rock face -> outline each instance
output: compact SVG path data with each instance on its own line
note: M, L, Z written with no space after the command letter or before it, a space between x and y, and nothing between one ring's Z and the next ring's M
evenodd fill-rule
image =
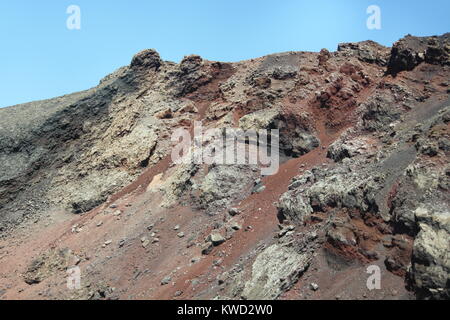
M402 71L411 71L418 65L423 62L440 65L450 65L450 33L447 33L440 37L414 37L409 35L395 43L392 49L391 56L388 66L388 72L394 75Z
M134 56L132 60L130 65L132 69L153 69L158 70L162 63L162 61L157 51L153 49L149 49L140 52Z
M28 267L24 276L24 282L30 285L40 283L53 274L59 271L64 271L70 264L70 260L71 254L70 250L66 249L60 250L52 250L45 253L41 256L32 261Z
M304 223L313 211L312 207L310 205L308 200L299 193L295 193L294 191L288 191L287 193L283 194L279 201L278 208L278 216L281 221L288 219L293 222L300 223Z
M226 165L219 165L217 166L213 166L208 172L200 185L193 187L198 193L198 197L195 197L199 207L205 209L207 212L212 214L220 210L226 209L229 205L232 199L244 198L243 189L249 189L250 186L257 177L256 171L251 170L248 166Z
M409 274L419 298L448 299L450 273L448 268L449 258L449 200L447 183L448 179L448 152L438 148L435 142L448 134L448 126L438 134L432 134L446 122L449 107L446 103L440 105L417 124L417 120L399 127L395 135L387 133L388 139L386 144L378 144L377 150L373 149L367 135L357 136L357 132L348 132L330 146L328 156L336 162L328 169L315 168L311 171L307 171L292 180L289 190L281 196L278 205L278 216L281 221L289 221L298 225L310 223L317 213L327 213L333 224L326 226L327 242L342 255L348 255L350 251L355 259L371 260L378 255L367 249L367 231L363 232L363 239L355 220L362 219L366 225L374 228L374 233L391 234L395 237L406 235L415 237L415 242L402 240L396 244L390 244L385 263L388 270L398 274ZM423 152L424 136L427 144L436 145L436 153ZM430 157L440 165L428 167ZM417 141L415 148L407 146L411 139ZM391 144L395 139L395 146Z
M370 63L374 63L381 66L386 66L389 58L389 48L382 46L375 42L371 41L362 41L364 42L352 43L341 43L338 47L338 51L348 56L355 56L360 60L364 62Z
M448 207L440 209L441 211L430 212L428 209L420 207L415 212L416 217L419 222L419 232L414 243L412 273L414 284L417 288L421 297L429 297L437 299L449 299L450 295L449 277L450 273L450 212Z
M339 162L346 158L352 158L358 155L366 154L371 153L369 147L370 141L364 139L358 138L353 139L340 139L330 145L327 156L332 159L336 162Z
M242 295L245 299L256 300L275 300L281 293L290 288L295 284L302 273L307 269L309 256L300 254L291 248L275 244L266 249L258 256L253 264L251 279L245 285Z
M1 298L128 299L132 298L235 299L387 299L449 299L450 277L450 166L449 34L432 37L404 37L390 49L371 41L340 44L336 52L286 52L234 63L212 62L195 55L186 56L180 63L164 61L153 48L135 54L130 64L104 77L96 88L53 99L0 109L0 276ZM199 120L204 130L216 129L222 139L227 128L250 130L278 129L278 136L270 136L271 141L279 140L279 170L269 177L262 173L262 163L208 163L197 160L204 150L215 151L219 143L207 135L186 145L187 162L173 162L174 142L171 135L180 128L192 134ZM75 263L83 273L82 289L66 291L66 271ZM383 284L380 290L367 289L367 268L379 267ZM263 146L252 137L240 143L240 147Z
M145 50L134 56L130 65L103 79L99 86L90 90L50 100L37 102L1 109L0 156L4 164L0 176L0 191L1 225L8 226L27 219L33 214L49 210L67 209L77 213L87 212L105 201L109 195L119 190L139 175L144 169L157 163L168 153L171 141L159 139L162 132L168 132L175 121L191 121L193 113L182 113L173 122L157 116L161 112L167 110L175 112L184 108L186 103L174 99L172 95L164 94L163 88L166 84L163 73L172 72L174 80L181 76L172 64L164 64L155 50ZM187 73L193 67L182 67ZM147 86L153 87L152 91L146 93ZM181 83L182 92L188 84ZM32 205L19 205L28 202Z
M307 128L303 128L297 124L294 128L292 121L286 117L282 115L280 108L271 108L269 109L259 110L244 116L239 121L239 126L244 130L259 130L263 129L267 130L274 129L278 129L279 133L280 149L289 155L296 156L302 155L318 147L320 142L316 136Z

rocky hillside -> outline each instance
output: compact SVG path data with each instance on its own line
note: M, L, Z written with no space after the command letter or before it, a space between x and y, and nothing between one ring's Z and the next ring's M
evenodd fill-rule
M212 62L191 54L178 64L162 60L156 50L146 50L134 55L130 64L103 78L96 88L62 97L0 109L0 298L5 299L450 299L450 123L450 33L436 37L405 37L388 48L371 41L340 44L336 52L287 52L235 63ZM193 129L194 121L202 121L204 128L279 129L281 164L277 174L263 177L255 165L174 164L171 159L171 135L177 128ZM69 290L66 285L67 269L75 265L81 269L81 289ZM367 266L378 266L381 271L381 289L367 289Z

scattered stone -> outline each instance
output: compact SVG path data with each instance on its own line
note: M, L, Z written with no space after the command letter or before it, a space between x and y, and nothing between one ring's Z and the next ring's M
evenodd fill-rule
M200 284L200 281L198 279L195 279L191 280L191 282L192 286L196 286Z
M317 291L319 289L319 285L316 283L311 283L310 285L310 289L314 291Z
M174 295L174 297L180 297L183 293L183 291L176 291Z
M180 238L183 238L185 236L184 232L181 232L176 235Z
M133 276L133 279L135 280L143 273L141 271L137 270L136 270Z
M230 208L228 211L228 212L231 216L235 216L240 214L240 210L236 208Z
M73 233L80 233L83 229L77 224L76 224L72 226L71 231Z
M264 191L266 187L263 185L261 179L259 179L255 181L255 184L252 190L253 195L255 193L260 193Z
M204 255L209 255L213 249L214 246L213 246L212 242L207 242L203 244L201 249L201 253Z
M223 260L221 259L217 259L219 260L214 260L213 263L214 266L218 266L222 264Z
M195 257L191 259L191 263L195 264L196 263L200 260L199 258Z
M191 240L189 240L186 245L186 248L190 248L196 245L195 241Z
M147 238L146 240L142 242L142 246L143 248L147 248L150 243L150 242Z
M226 282L224 281L226 281L228 277L228 273L226 272L225 272L221 274L217 277L218 284L220 285L224 283Z
M161 284L162 285L166 285L170 283L172 279L170 276L166 276L166 277L162 279Z
M242 227L237 221L232 221L230 225L230 226L233 230L237 231L243 228Z
M213 232L208 236L207 240L211 242L214 246L218 246L226 241L226 240L221 234L217 232Z
M81 261L81 259L77 256L75 256L73 261L73 265L75 266L79 264Z
M122 212L121 210L117 210L113 212L113 216L120 216Z

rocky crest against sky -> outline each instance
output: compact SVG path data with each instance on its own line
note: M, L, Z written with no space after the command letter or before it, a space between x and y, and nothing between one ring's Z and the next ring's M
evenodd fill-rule
M450 33L437 37L404 37L390 49L371 41L340 44L336 52L287 52L234 63L212 62L192 54L177 64L161 60L156 50L145 50L135 55L130 64L103 78L97 87L62 97L0 109L0 299L42 298L47 299L348 299L450 299L450 266L449 131ZM176 164L171 161L171 133L178 128L192 129L194 121L201 120L206 128L279 129L282 160L278 174L262 177L255 166ZM67 290L66 269L77 265L82 273L81 289ZM381 290L367 290L368 266L379 266L382 276Z

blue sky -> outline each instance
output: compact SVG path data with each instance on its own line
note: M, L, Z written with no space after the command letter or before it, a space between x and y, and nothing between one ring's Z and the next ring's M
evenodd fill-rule
M450 31L450 0L369 0L238 0L167 0L163 1L147 0L70 0L47 0L33 1L15 0L0 2L0 107L57 96L89 88L96 85L101 78L119 67L128 64L135 53L146 48L156 48L164 59L178 62L185 55L196 53L210 60L237 61L256 57L271 53L294 50L315 51L325 48L334 51L339 42L359 41L370 39L388 46L406 34L421 35L441 34ZM366 27L367 7L374 4L381 8L382 30L370 30ZM73 4L81 8L81 30L67 30L67 7Z

